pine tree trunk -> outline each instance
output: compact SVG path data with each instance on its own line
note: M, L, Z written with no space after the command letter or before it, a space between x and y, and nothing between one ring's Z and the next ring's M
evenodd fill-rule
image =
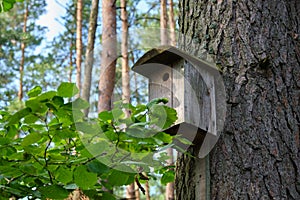
M102 0L102 24L103 28L102 33L102 44L101 67L101 71L99 83L99 93L98 108L98 112L105 110L111 110L111 100L113 92L114 87L115 75L115 71L117 54L116 43L117 45L116 38L116 9L115 0Z
M168 34L169 34L167 30L168 25L168 21L170 22L170 26L171 30L175 27L174 17L173 6L171 1L170 8L170 13L169 18L168 20L167 5L167 0L161 0L161 9L160 7L161 14L160 18L161 38L161 45L169 45L169 38ZM166 195L165 193L166 200L173 200L174 198L174 184L175 183L171 182L166 185ZM167 154L169 157L168 161L167 159L168 165L173 165L173 149L170 148L166 150ZM174 38L171 35L170 39L173 39L172 43L173 41L174 43ZM171 45L175 46L173 42ZM173 32L174 34L176 33L174 32Z
M124 103L129 103L130 101L130 79L129 75L128 56L128 29L127 8L127 4L126 0L121 0L120 4L121 6L121 11L122 31L121 51L122 57L122 99ZM136 183L131 183L133 184L128 185L126 189L126 198L129 199L136 199L135 184ZM126 117L129 117L130 115L128 111L125 111Z
M135 192L136 200L140 200L140 191L136 182L135 183ZM146 191L147 193L147 190Z
M168 0L161 0L160 3L161 3L160 6L160 30L161 44L163 45L167 45L168 43L167 25L168 21L167 12L167 5L166 1Z
M73 66L73 43L74 42L70 41L70 45L69 60L69 67L68 80L71 84L72 81Z
M300 143L299 139L300 107L299 103L300 91L300 17L299 13L300 5L298 0L248 1L230 1L218 0L214 1L194 0L180 0L180 15L181 48L189 53L216 63L220 67L226 89L227 115L224 130L215 148L210 154L210 188L210 199L300 199ZM200 178L197 173L201 160L183 156L178 160L176 183L176 193L177 199L200 199L201 194L196 181Z
M146 200L150 200L151 199L150 196L150 190L149 181L147 180L145 184L145 190Z
M94 59L94 50L95 38L97 26L98 10L99 4L99 0L92 0L92 2L89 20L88 39L88 41L85 58L86 57L84 69L84 80L82 90L82 98L87 101L88 101L89 103L92 78L92 71ZM85 109L84 111L86 116L88 116L89 109Z
M18 101L22 101L23 97L23 78L24 74L25 56L25 52L26 46L25 42L22 42L21 45L21 57L19 69L19 75L20 73L19 82ZM28 19L29 11L28 3L26 1L25 3L25 10L23 22L23 28L22 33L25 34L27 33L27 23Z
M82 54L82 14L83 6L82 1L84 0L77 0L77 4L76 25L76 83L79 90L79 97L81 93L81 72Z
M176 46L176 37L175 26L176 28L175 22L174 11L174 7L173 0L169 0L168 3L169 1L169 19L168 17L170 32L170 43L172 46Z
M122 56L122 99L127 103L131 102L130 101L130 79L129 74L128 55L128 23L126 5L126 0L121 0L121 10L122 30L122 42L121 46Z

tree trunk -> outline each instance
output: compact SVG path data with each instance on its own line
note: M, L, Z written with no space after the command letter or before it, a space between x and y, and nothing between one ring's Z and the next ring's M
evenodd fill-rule
M135 192L136 200L140 200L140 191L138 186L136 182L135 183ZM146 191L147 193L147 188ZM147 200L147 199L146 198L146 200Z
M122 30L122 42L121 46L122 58L122 99L127 103L131 102L130 101L130 79L129 75L128 56L128 23L126 5L126 0L121 0L121 10Z
M111 98L113 93L115 77L115 71L117 54L116 39L116 9L115 0L102 0L102 15L103 25L102 23L103 28L102 33L102 44L101 67L101 71L99 83L99 93L98 108L98 112L105 110L111 110Z
M73 42L71 39L70 43L70 47L69 58L69 67L68 80L71 84L72 80L73 66Z
M168 21L167 12L167 5L166 1L168 0L161 0L160 11L160 30L161 44L163 45L167 45L168 43L167 25Z
M92 2L89 20L88 39L88 41L85 58L86 57L84 69L84 80L82 90L82 98L87 101L88 101L89 103L92 78L92 71L94 59L94 48L95 38L97 26L98 10L99 4L99 0L92 0ZM86 116L88 116L89 109L85 109L84 111Z
M299 13L300 5L298 0L248 1L228 1L180 0L180 25L181 41L180 45L183 50L217 64L221 70L226 90L227 116L223 132L215 148L210 154L210 186L206 185L212 192L205 198L216 199L300 199L300 168L299 135L300 113L299 105L300 87L300 17ZM201 160L183 156L178 161L176 177L176 191L177 199L201 199L201 194L196 181L200 179L198 171Z
M26 46L25 42L22 42L21 45L21 57L19 69L20 76L19 79L19 83L18 100L21 101L22 101L23 97L23 78L24 74L25 56L25 52ZM27 33L27 23L28 19L29 11L28 3L26 1L25 3L25 10L23 22L23 28L22 33L25 34Z
M150 189L149 182L147 179L145 185L145 190L146 200L150 200L151 199L150 196Z
M160 19L161 37L161 45L167 45L169 44L169 40L167 28L168 21L170 22L170 26L171 30L175 27L174 16L173 7L171 7L173 3L172 4L172 0L171 0L169 16L169 20L168 18L167 9L167 0L161 0L161 9L160 7L161 13ZM165 197L166 195L166 200L173 200L174 198L174 184L175 183L171 182L166 185L166 192ZM169 157L168 161L167 159L168 165L173 165L173 149L170 148L166 150L167 154ZM172 38L174 43L174 39L172 35L170 38L171 40ZM171 45L175 46L173 42ZM176 33L174 32L173 32L174 34Z
M82 0L77 0L77 4L76 25L76 83L79 90L79 97L81 93L81 71L82 53L82 11L83 7Z
M169 1L169 16L168 21L169 19L170 36L170 43L172 46L176 46L176 37L175 26L176 28L175 22L174 11L174 7L173 0L169 0L168 3Z
M121 49L122 59L122 99L124 103L129 103L130 101L130 79L129 75L128 56L128 25L127 8L127 4L126 0L121 0L120 3L121 7L121 11L122 31ZM129 199L136 199L135 188L135 183L131 183L133 184L128 185L126 189L126 198ZM126 118L127 117L131 116L130 115L128 111L125 111Z

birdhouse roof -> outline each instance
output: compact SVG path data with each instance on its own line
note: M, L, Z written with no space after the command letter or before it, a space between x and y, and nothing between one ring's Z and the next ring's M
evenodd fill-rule
M184 52L175 47L171 46L159 46L161 47L154 48L147 52L133 65L132 69L137 72L143 74L141 70L144 70L138 67L147 64L154 63L166 65L169 65L181 59L183 59L189 62L194 65L206 70L212 73L219 73L219 70L213 65L203 60L199 59Z

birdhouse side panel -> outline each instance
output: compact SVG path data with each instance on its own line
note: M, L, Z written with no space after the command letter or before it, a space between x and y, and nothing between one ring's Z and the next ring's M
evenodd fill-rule
M194 125L195 126L200 128L205 131L208 131L210 127L211 115L211 107L210 92L202 76L196 66L188 62L185 62L184 69L184 75L185 79L184 86L184 97L185 107L184 111L185 115L185 121Z

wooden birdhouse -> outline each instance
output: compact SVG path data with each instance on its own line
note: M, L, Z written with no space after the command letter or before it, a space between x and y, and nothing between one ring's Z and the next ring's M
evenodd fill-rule
M168 106L172 107L177 110L178 119L174 126L164 131L173 135L180 134L184 137L192 142L199 147L198 156L201 158L207 155L218 139L218 133L223 127L225 112L225 95L223 83L219 71L212 65L204 61L194 57L174 47L168 46L156 48L149 51L138 60L134 65L132 70L148 78L149 80L149 100L156 98L167 97L169 100Z

